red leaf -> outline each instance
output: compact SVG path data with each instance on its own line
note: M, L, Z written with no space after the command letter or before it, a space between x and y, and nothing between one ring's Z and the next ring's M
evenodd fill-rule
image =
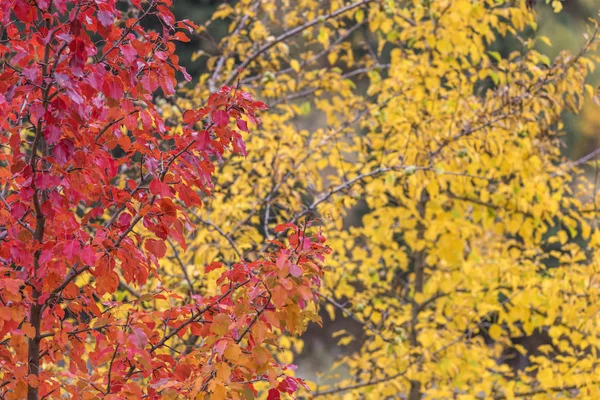
M15 13L15 14L21 21L26 22L30 22L32 18L31 7L28 1L22 0L17 0L16 4L14 4L13 9Z
M247 123L245 120L239 119L235 122L237 122L237 126L241 131L248 132L248 128Z
M67 89L66 92L67 96L74 102L77 104L83 104L84 100L82 96L79 93L72 89Z
M71 21L70 28L71 34L74 36L78 36L81 34L82 26L82 25L79 19L74 19Z
M35 103L37 104L33 104L30 108L30 115L35 118L32 122L36 122L44 115L45 111L44 107L39 103Z
M124 93L122 84L121 84L120 80L116 79L112 79L104 81L103 89L104 93L113 99L118 100L122 98Z
M280 400L280 392L276 389L270 389L268 393L268 395L267 400Z
M104 82L104 76L102 73L98 72L94 72L89 74L87 78L88 82L93 88L97 90L101 90L103 82Z
M143 348L146 344L148 342L148 338L145 332L140 328L136 328L138 327L132 329L133 332L129 337L130 342L136 347L139 348Z
M166 246L164 242L165 241L153 239L147 239L145 242L144 247L158 258L160 259L166 255Z
M113 293L117 289L119 282L119 278L117 274L113 271L109 271L106 273L102 274L96 278L96 285L97 291L99 295L103 295L105 293Z
M290 222L288 223L277 225L274 229L274 231L277 233L284 231L288 229L292 229L296 231L297 231L297 229L296 225Z
M228 341L226 340L219 340L215 345L215 350L218 354L223 355L224 353L224 352L228 346Z
M241 137L235 137L232 141L233 146L235 153L240 154L244 156L247 156L247 152L246 148L245 143Z
M93 266L95 264L96 260L96 255L94 250L92 246L90 245L86 245L82 250L80 254L81 259L84 264L87 265Z
M191 110L186 110L183 115L183 123L185 124L189 124L197 122L198 118L197 114L195 111Z
M36 65L34 65L29 67L22 70L22 75L30 81L35 81L39 74L39 70Z
M53 125L50 125L45 128L44 133L44 137L48 144L52 145L56 144L59 140L61 136L61 131L58 127Z
M78 77L83 77L83 69L85 66L87 58L87 53L85 43L82 39L76 38L69 45L72 55L70 63L71 70L70 70L72 74Z
M290 263L289 266L289 271L291 275L295 277L299 277L302 276L303 271L302 270L297 264Z
M196 140L198 144L197 149L202 151L207 149L210 142L210 135L208 131L204 130L200 132L199 132L197 136Z
M75 255L77 255L80 251L81 250L81 246L78 240L74 240L72 241L67 243L64 248L64 253L69 259L73 261L75 259Z
M155 179L150 183L149 188L151 193L155 195L159 195L165 197L170 196L171 192L169 186L165 184L158 179Z
M212 113L212 119L215 124L219 127L224 127L228 125L229 121L229 115L226 111L222 110L217 110Z
M132 215L128 213L123 213L119 216L118 223L119 221L119 226L125 229L125 228L129 227L130 224L132 219Z
M289 393L287 394L292 394L296 391L298 386L296 380L293 378L288 376L278 385L277 389L282 392Z
M197 336L201 336L203 331L203 326L201 323L197 323L195 322L190 324L190 331L193 335Z
M174 80L169 76L165 76L161 81L161 87L163 91L166 95L172 95L175 93Z
M175 369L175 374L177 378L181 381L185 381L190 375L192 371L190 365L186 364L178 363Z
M119 47L124 56L126 61L130 64L134 62L137 58L138 54L134 47L130 45L124 45Z
M98 14L98 19L101 24L105 27L107 28L111 26L113 24L114 20L114 15L111 13L107 11L99 11Z
M74 144L69 140L62 140L53 148L53 155L57 162L61 165L65 164L72 158L74 150Z
M172 12L166 6L162 5L157 5L157 10L159 11L158 15L170 28L175 22L175 18Z
M253 103L254 108L261 110L265 110L269 108L265 103L258 101Z
M54 74L54 76L56 81L59 86L64 88L68 88L72 87L72 86L69 75L62 73L58 73L58 72Z
M287 254L283 253L281 253L277 259L276 264L279 269L280 269L284 268L287 263L288 259L288 258Z
M171 199L167 198L165 198L160 200L159 205L161 210L164 214L168 216L175 217L177 216L177 208Z
M283 244L283 243L277 240L273 239L269 240L266 241L269 243L271 243L276 245L281 248L287 247Z
M183 32L179 31L180 32L176 32L174 36L175 39L180 41L183 42L189 42L190 40Z
M183 74L184 78L187 82L190 82L192 79L191 75L188 73L185 67L180 67L179 69L182 74Z
M11 214L14 218L18 220L22 218L25 214L27 210L27 208L24 203L19 202L11 205L10 210Z
M219 262L214 262L205 267L205 272L209 272L223 267L223 264Z

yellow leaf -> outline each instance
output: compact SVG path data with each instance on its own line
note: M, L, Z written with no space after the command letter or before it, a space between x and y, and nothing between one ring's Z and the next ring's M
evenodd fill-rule
M494 324L492 325L491 325L488 331L488 333L490 337L492 340L496 340L500 338L502 335L502 329L498 324Z
M352 336L346 336L338 340L337 344L341 346L345 346L351 343L354 339Z
M568 233L563 230L562 230L558 232L558 237L561 244L565 244L568 240Z
M318 34L317 39L322 45L324 48L328 48L329 46L329 35L327 30L325 27L321 27Z
M595 90L592 85L588 84L585 84L585 90L588 95L593 99L595 95Z
M559 13L563 8L563 6L560 0L555 0L552 2L552 6L555 13Z
M290 61L290 66L296 73L300 72L300 64L296 59Z
M240 348L237 344L233 343L230 343L224 353L225 358L228 360L233 361L237 361L241 353L241 349Z
M226 399L227 395L227 391L224 385L223 385L219 383L213 387L211 396L210 397L211 399L222 400Z
M335 64L336 60L337 62L337 57L338 57L337 53L333 52L332 52L328 54L328 60L330 64L331 65Z
M547 46L552 47L552 44L549 38L545 36L539 36L538 39L540 40L547 45Z
M228 382L231 374L231 367L226 362L222 362L217 365L216 371L217 369L217 378L224 382Z
M356 22L361 23L364 21L364 16L365 18L364 11L362 8L356 11L354 16L356 21Z

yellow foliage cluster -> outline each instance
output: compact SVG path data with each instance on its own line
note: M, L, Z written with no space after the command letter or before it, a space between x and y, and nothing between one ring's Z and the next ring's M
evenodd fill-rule
M219 165L213 194L193 217L203 228L192 233L190 258L164 260L165 268L172 271L174 285L181 283L182 269L199 292L212 290L211 281L194 272L215 260L233 263L241 257L253 259L275 235L272 227L281 222L314 222L308 229L322 229L332 249L322 300L329 313L341 312L363 324L365 339L359 351L340 360L346 371L333 386L312 384L311 398L379 399L402 394L411 399L495 399L569 397L600 399L597 369L600 340L600 260L596 180L582 173L587 158L570 163L561 157L562 113L566 110L577 112L592 89L585 86L585 77L594 67L599 28L591 21L586 45L578 54L561 53L554 61L534 49L537 38L535 16L523 1L495 0L242 0L220 6L212 20L229 20L229 34L219 43L220 54L207 59L209 70L178 104L185 110L222 85L240 85L271 106L259 131L247 138L248 158L228 158ZM514 339L543 333L550 341L529 355L526 368L512 368L503 358L508 348L527 353ZM494 43L508 37L519 41L518 49L505 55L492 50ZM302 348L297 338L284 338L284 346ZM176 121L179 108L164 106L164 112ZM342 344L351 342L347 333L338 336ZM562 3L553 0L552 5L559 12Z

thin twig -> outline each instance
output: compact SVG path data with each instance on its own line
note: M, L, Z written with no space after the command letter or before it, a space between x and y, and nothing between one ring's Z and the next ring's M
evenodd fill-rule
M166 238L173 251L175 257L178 262L186 280L189 286L189 288L190 294L194 295L195 293L194 287L187 270L187 268L183 262L177 249L175 245L170 238Z

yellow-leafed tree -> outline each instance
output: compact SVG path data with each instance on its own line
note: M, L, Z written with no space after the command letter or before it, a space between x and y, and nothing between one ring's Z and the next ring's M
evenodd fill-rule
M312 382L305 398L381 399L385 398L432 399L600 398L597 370L600 341L600 231L597 225L597 150L581 160L569 161L561 157L562 112L577 112L596 91L584 81L597 60L598 26L591 20L585 47L574 53L562 52L553 60L536 50L536 43L548 39L536 36L536 18L531 1L487 0L242 0L218 7L212 22L226 20L230 32L219 42L217 55L198 54L198 62L206 62L209 70L174 104L162 103L163 113L173 121L181 119L180 109L188 109L223 85L239 85L270 106L259 129L247 137L248 157L228 157L219 164L212 194L193 218L207 228L191 233L190 250L183 260L175 247L162 265L173 274L171 284L203 293L215 289L193 271L216 260L231 264L242 258L251 260L279 236L273 227L291 220L315 231L321 229L333 251L327 260L326 285L319 297L329 314L358 321L364 332L355 338L360 348L339 360L340 373L336 381ZM283 339L282 359L290 358L290 343L301 349L299 339ZM350 343L352 332L341 332L332 342ZM498 42L513 42L511 52L498 51ZM560 12L561 2L552 0L551 7ZM538 337L535 346L527 345L525 339ZM206 24L200 33L209 35L212 25Z

